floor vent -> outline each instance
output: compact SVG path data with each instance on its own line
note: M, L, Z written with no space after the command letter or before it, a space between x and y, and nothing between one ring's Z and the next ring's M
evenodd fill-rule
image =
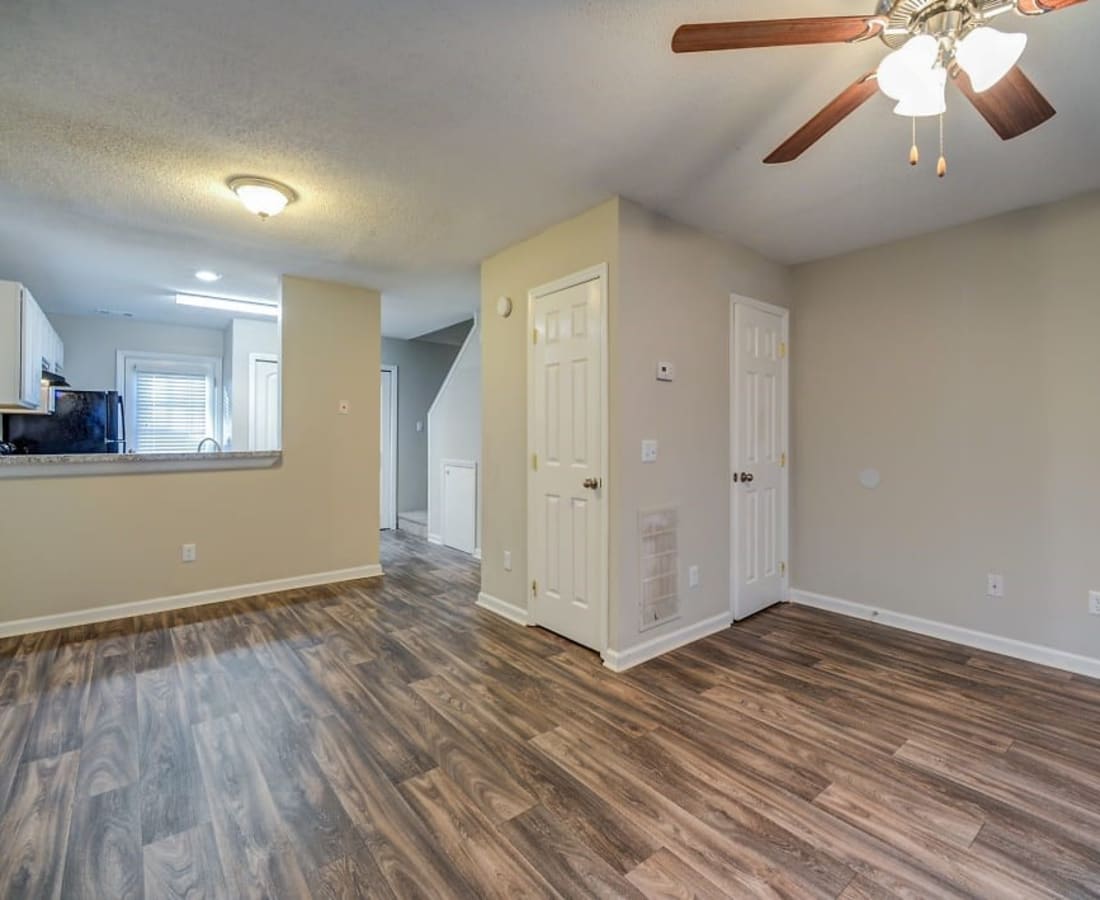
M644 511L639 514L639 530L641 545L641 632L679 618L678 510L674 508Z

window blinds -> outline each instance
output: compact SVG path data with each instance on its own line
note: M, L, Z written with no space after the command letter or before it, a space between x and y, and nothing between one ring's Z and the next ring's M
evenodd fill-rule
M212 382L208 375L199 373L152 371L138 367L135 371L135 401L134 422L136 426L136 452L144 453L194 452L201 441L212 434Z

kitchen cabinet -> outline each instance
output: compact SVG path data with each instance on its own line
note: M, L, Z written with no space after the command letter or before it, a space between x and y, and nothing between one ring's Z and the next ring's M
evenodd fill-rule
M0 282L0 409L13 411L38 409L42 396L41 384L43 369L61 375L64 359L63 343L28 289L16 282Z

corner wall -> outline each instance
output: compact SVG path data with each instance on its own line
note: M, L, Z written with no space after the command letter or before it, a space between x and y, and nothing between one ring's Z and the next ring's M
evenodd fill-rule
M428 473L428 443L427 414L457 354L458 347L424 341L383 338L382 343L382 364L398 366L398 403L397 466L398 471L397 512L402 513L427 509ZM424 426L420 432L415 428L418 421Z
M483 466L482 461L482 408L483 368L480 324L476 320L429 410L427 418L428 450L427 470L428 492L428 539L437 542L442 541L443 525L443 461L451 460L477 463L478 496L482 493ZM478 499L476 514L475 555L481 547L482 502Z
M287 276L283 281L283 462L277 469L11 480L0 481L0 573L0 623L251 583L375 565L379 560L380 297L376 291ZM180 544L198 543L198 563L180 564ZM352 415L337 416L337 403L350 400Z
M619 200L615 198L499 253L482 263L481 321L483 354L482 533L482 592L522 610L527 609L530 580L527 567L527 299L530 289L604 262L609 266L609 297L617 291ZM505 320L496 311L497 299L503 295L512 299L513 311ZM512 553L513 566L510 572L503 568L504 551Z
M796 312L792 325L793 443L793 578L796 589L1100 659L1100 619L1087 613L1087 591L1100 589L1100 416L1096 411L1100 388L1100 252L1100 194L1096 193L801 267L796 272ZM1006 597L986 598L986 574L1004 574ZM882 486L868 491L857 480L861 469L879 468Z
M619 290L612 307L611 426L615 486L611 514L611 648L619 653L723 616L730 611L730 309L732 293L788 307L791 291L789 270L743 247L717 239L653 213L625 199L620 203L620 249ZM639 512L668 506L679 509L679 619L642 631ZM659 440L659 458L657 464L640 463L642 439ZM677 368L673 383L656 382L657 362L670 360ZM686 570L694 564L700 567L700 587L689 590Z

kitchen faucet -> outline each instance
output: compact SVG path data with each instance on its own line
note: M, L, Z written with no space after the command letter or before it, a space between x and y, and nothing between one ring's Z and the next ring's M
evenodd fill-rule
M208 442L213 444L215 448L215 452L222 452L222 448L218 441L211 437L205 437L198 445L196 452L199 453L204 453L204 447Z

